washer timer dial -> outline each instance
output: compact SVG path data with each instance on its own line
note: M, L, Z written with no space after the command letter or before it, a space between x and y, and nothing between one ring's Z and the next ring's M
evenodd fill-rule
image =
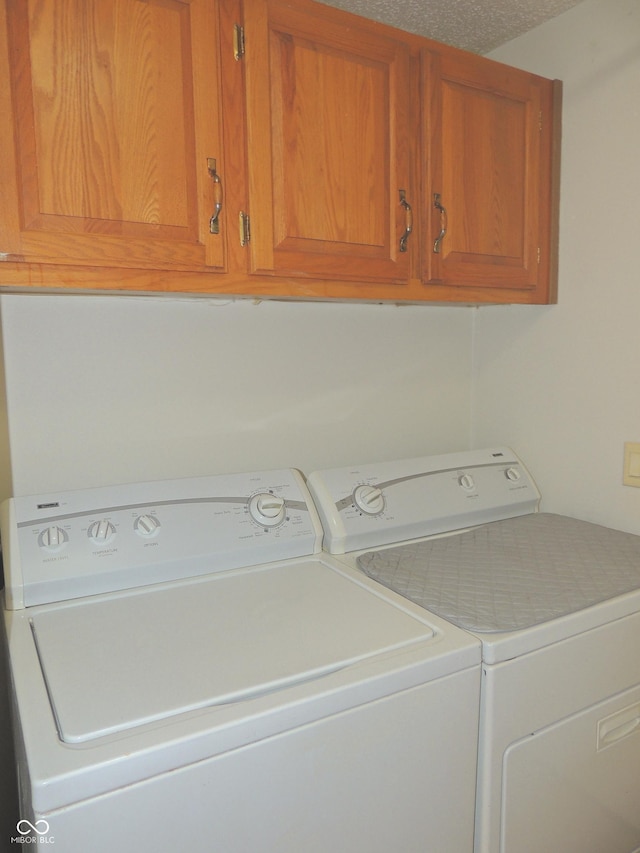
M284 521L286 514L286 504L283 498L271 493L262 492L251 497L248 507L252 519L263 527L276 527Z

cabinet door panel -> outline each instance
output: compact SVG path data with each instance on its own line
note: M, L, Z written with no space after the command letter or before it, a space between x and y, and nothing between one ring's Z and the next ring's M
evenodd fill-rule
M406 225L406 213L400 204L399 189L404 189L410 197L408 121L409 75L409 52L405 44L369 29L366 21L356 33L345 26L334 10L302 4L294 10L278 0L259 0L245 8L247 44L260 42L261 49L249 49L246 56L249 128L249 175L253 270L352 280L407 281L409 252L400 252L399 242ZM260 142L269 141L269 158L260 149ZM259 66L267 59L269 75Z
M443 89L443 148L447 152L458 139L459 160L448 160L442 178L442 199L450 208L452 213L443 249L445 256L470 255L467 262L521 265L525 258L527 238L523 214L526 202L526 107L522 102L496 97L493 93L478 92L453 84Z
M552 113L551 82L482 58L444 51L440 55L428 54L425 87L430 96L426 119L427 177L426 185L427 231L425 258L425 281L458 288L484 288L500 302L500 290L521 291L520 301L549 301L552 260L551 255L551 161Z
M208 217L213 211L213 186L207 170L207 156L220 157L215 19L203 0L92 0L58 0L54 3L7 1L8 42L15 124L15 154L20 221L17 252L24 260L54 263L193 269L224 265L222 240L208 233ZM203 107L204 85L201 75L207 72L214 106Z

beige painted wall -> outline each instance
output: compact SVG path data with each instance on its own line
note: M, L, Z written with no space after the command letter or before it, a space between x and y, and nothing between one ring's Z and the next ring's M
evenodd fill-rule
M562 16L492 53L492 57L565 82L561 196L559 305L539 308L495 307L478 310L475 323L473 401L474 445L502 442L515 446L533 470L544 496L543 507L640 533L640 490L622 485L623 442L640 440L640 4L637 0L587 0Z
M1 318L0 316L0 501L13 493L9 437L9 431L4 361L4 347Z
M276 467L314 468L456 450L469 445L469 416L472 313L471 309L327 303L297 303L93 296L5 295L0 298L5 344L13 484L15 495L114 483Z

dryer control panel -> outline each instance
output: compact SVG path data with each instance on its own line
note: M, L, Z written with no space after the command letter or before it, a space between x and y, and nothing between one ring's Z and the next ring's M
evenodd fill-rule
M9 499L2 506L1 515L6 607L12 609L283 560L317 553L321 546L321 526L300 472L291 469L272 471L124 485Z
M540 495L530 475L518 457L508 448L495 448L373 464L368 464L315 472L308 478L308 485L319 512L325 532L324 544L329 553L340 554L462 529L471 526L537 511Z

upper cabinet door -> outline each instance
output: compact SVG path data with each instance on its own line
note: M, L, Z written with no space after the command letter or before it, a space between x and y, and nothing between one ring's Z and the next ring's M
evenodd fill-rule
M408 277L413 238L404 239L411 228L415 192L409 154L415 137L410 112L410 49L392 30L304 0L293 4L284 0L253 0L245 4L246 67L251 271L341 281L405 283Z
M225 260L222 218L209 224L221 199L222 156L216 3L205 0L6 0L0 13L0 104L13 116L13 126L0 133L0 174L3 178L0 236L5 259L35 263L173 270L224 269Z
M439 52L424 51L424 106L426 235L424 249L424 279L432 297L478 301L545 303L555 301L557 212L557 185L554 121L554 87L552 82L489 60L443 47Z

